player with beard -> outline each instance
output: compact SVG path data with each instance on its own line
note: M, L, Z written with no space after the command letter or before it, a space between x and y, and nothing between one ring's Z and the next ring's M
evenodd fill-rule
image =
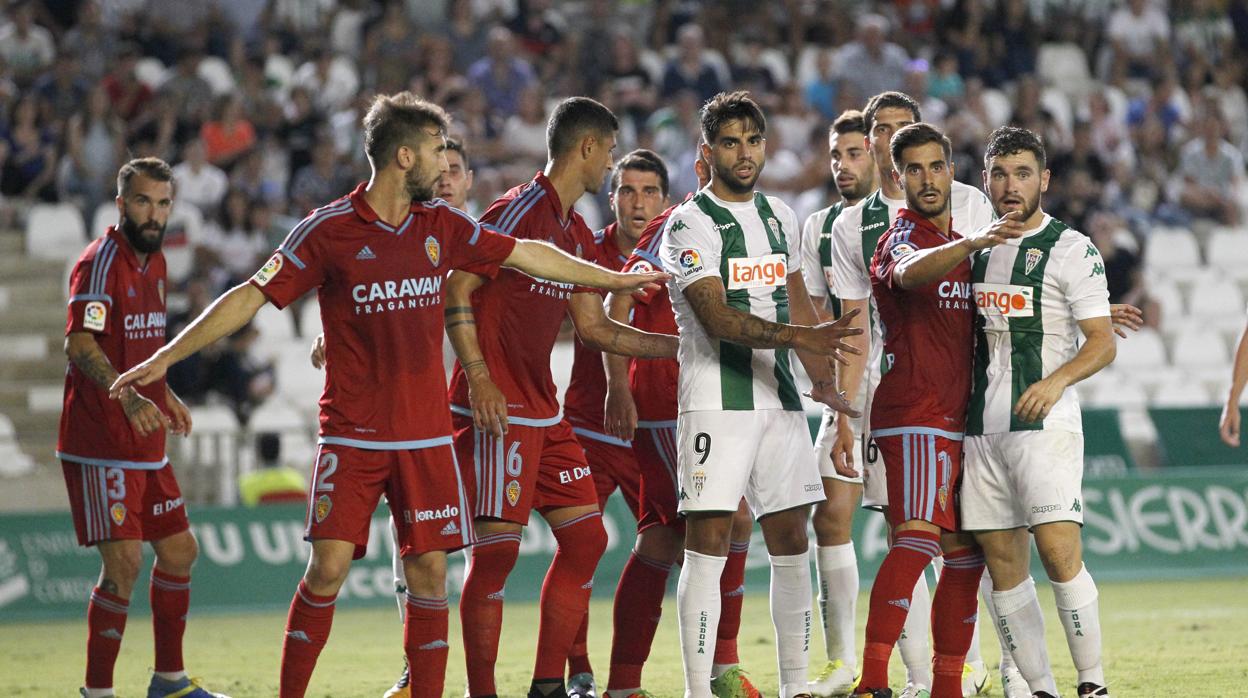
M103 566L87 608L87 663L83 697L113 697L113 672L125 629L130 598L142 564L142 541L150 541L156 557L149 590L155 645L155 663L148 696L214 697L186 676L182 653L192 569L198 550L172 468L166 456L166 432L188 435L192 426L190 412L163 380L119 392L119 402L110 401L108 390L120 373L148 358L164 344L166 320L166 269L161 247L174 196L171 167L157 158L141 158L126 163L117 175L119 223L85 249L72 271L65 348L69 360L57 447L79 544L97 547Z
M857 656L854 637L859 578L852 536L852 518L862 496L862 477L846 478L837 473L832 462L832 448L837 435L837 412L825 407L815 451L823 482L826 498L814 507L813 526L816 537L819 610L824 633L827 662L809 688L815 696L841 695L852 690L856 677ZM810 215L803 229L803 274L820 321L834 320L841 315L841 304L835 293L834 271L832 265L832 232L834 223L844 210L853 206L877 189L877 169L867 142L867 131L861 111L849 110L838 116L829 129L830 168L842 200ZM861 418L851 419L855 444L864 432ZM856 390L855 410L863 410L862 389ZM853 464L854 458L852 450L842 450L837 455Z
M296 226L267 263L250 280L225 293L171 343L113 382L114 395L160 380L169 366L246 324L266 301L283 308L311 289L317 289L325 334L326 386L321 401L319 447L310 488L305 538L312 542L311 559L291 604L283 647L280 698L303 697L320 652L329 637L336 597L353 561L364 553L373 511L384 493L398 527L408 591L403 642L409 665L421 667L421 680L412 686L412 695L442 696L447 650L446 553L473 543L470 506L454 456L442 361L443 281L450 268L492 276L504 265L548 278L627 291L649 285L655 275L621 275L578 260L542 242L518 241L487 230L466 214L434 198L434 187L448 163L443 153L449 118L442 109L409 93L378 96L364 118L364 144L373 175L349 195L315 211Z

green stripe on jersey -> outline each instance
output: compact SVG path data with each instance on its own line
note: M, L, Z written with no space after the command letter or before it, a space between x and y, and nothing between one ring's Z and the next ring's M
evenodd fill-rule
M827 214L822 225L819 239L818 252L821 267L825 269L832 266L832 225L844 209L846 203L842 200L827 209ZM840 299L835 295L833 288L829 284L828 289L828 301L832 309L834 317L839 319L842 313L842 307Z
M988 368L990 360L989 343L985 329L986 321L983 315L976 310L974 318L974 332L975 336L971 399L967 417L966 434L975 436L984 434L984 414L986 407L986 396L989 383ZM984 250L974 253L972 259L972 286L984 283L990 256L989 250Z
M892 222L889 217L889 207L882 194L882 189L878 189L864 201L859 232L862 242L862 251L864 259L864 266L870 278L873 256L879 241L890 228ZM887 373L890 367L886 353L881 352L880 363L880 372L881 376ZM877 313L871 312L869 316L869 331L874 335ZM869 297L869 307L874 306L874 300Z
M718 205L703 193L698 193L693 200L700 210L712 220L721 235L722 245L720 260L720 276L724 283L728 307L747 313L751 312L749 289L728 289L729 270L728 263L732 257L749 257L742 228L730 212ZM720 380L722 407L726 410L754 410L753 390L752 349L739 344L720 340L718 344L720 360Z
M1044 377L1044 368L1042 354L1044 335L1042 304L1044 273L1054 246L1067 226L1056 219L1051 219L1051 223L1043 231L1021 241L1014 263L1010 284L1033 288L1032 301L1033 311L1030 317L1009 318L1011 345L1010 361L1012 374L1010 431L1043 430L1043 421L1025 422L1014 413L1013 409L1026 389Z
M775 350L775 374L778 384L778 395L784 410L802 410L801 400L796 388L790 365L790 354L788 348L779 348ZM789 256L782 226L763 194L755 192L754 203L766 230L773 254L783 254L791 265L793 259ZM790 321L789 301L786 282L778 285L771 296L776 308L776 322L786 324Z

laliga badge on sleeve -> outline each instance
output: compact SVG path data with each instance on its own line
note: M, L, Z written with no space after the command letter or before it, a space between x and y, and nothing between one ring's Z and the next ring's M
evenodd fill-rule
M91 301L86 304L84 308L83 326L88 330L99 331L103 331L106 325L107 311L107 307L105 303L101 301Z
M259 286L263 287L272 280L281 269L283 265L283 258L281 252L275 252L265 264L265 265L254 274L253 279Z

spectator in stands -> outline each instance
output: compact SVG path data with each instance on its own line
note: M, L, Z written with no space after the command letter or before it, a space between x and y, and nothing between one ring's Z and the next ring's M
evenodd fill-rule
M612 37L610 43L610 58L605 74L614 89L618 115L623 111L638 122L644 121L655 109L657 95L652 76L640 64L638 51L635 41L627 31L617 31Z
M252 203L246 192L239 189L231 189L222 200L219 211L212 222L205 225L204 238L216 256L218 271L223 273L217 288L227 289L245 280L264 262L262 258L271 250L266 235L251 228L249 218Z
M943 125L949 111L949 107L944 101L931 96L929 63L922 58L911 61L908 65L905 74L905 94L911 95L920 103L921 111L925 122L939 126Z
M52 64L56 54L55 45L51 32L34 22L34 8L32 2L24 1L11 6L11 22L0 33L0 54L14 80L21 86L28 86L42 70Z
M769 63L765 54L767 43L761 30L748 30L741 39L743 46L741 53L731 67L734 89L743 89L762 96L765 101L765 95L774 93L784 80L785 76L777 73L777 67Z
M1026 0L1001 0L989 25L992 62L999 73L998 80L1011 81L1035 74L1037 57L1041 36L1040 28L1033 19Z
M470 85L464 76L455 70L453 60L453 47L447 38L439 36L429 36L422 41L417 70L412 74L408 89L444 107L455 105ZM404 69L410 72L410 66ZM387 92L379 89L382 94Z
M227 169L235 163L241 155L252 149L256 144L256 133L254 127L245 116L241 99L236 94L227 94L217 98L212 119L204 123L199 131L206 159L214 165Z
M103 84L112 102L114 112L127 123L128 133L133 134L144 123L143 116L145 111L150 105L154 95L150 87L138 80L135 70L140 55L137 47L132 44L125 44L120 47L116 64L103 79Z
M292 85L304 87L312 95L317 108L323 115L346 108L355 97L360 85L358 72L350 59L345 56L336 56L327 48L315 48L311 54L311 58L297 69L292 78ZM393 60L388 55L381 58L386 61Z
M183 147L182 162L173 167L173 174L177 189L179 204L189 203L197 207L206 215L211 215L219 206L228 188L228 177L222 169L207 161L203 140L197 137L189 140Z
M1200 62L1215 66L1228 61L1234 52L1235 31L1230 17L1212 0L1191 0L1183 3L1176 3L1175 9L1183 12L1183 17L1175 26L1175 37L1179 59L1188 62Z
M450 40L454 53L454 67L457 73L468 74L472 64L485 54L487 44L489 25L485 22L478 21L474 14L473 3L456 0L446 0L444 10L446 21L445 25L437 30L437 34L446 36Z
M498 26L490 30L487 44L486 55L473 63L468 73L469 82L484 94L488 107L493 116L503 120L517 112L520 92L536 81L536 74L529 62L516 56L512 34L506 27Z
M374 24L367 36L361 66L365 72L364 79L382 94L390 94L403 89L409 79L418 79L420 70L413 71L413 67L418 66L421 59L419 43L412 40L417 28L413 26L401 2L387 4L379 21Z
M1137 127L1150 117L1157 119L1161 124L1167 143L1171 140L1171 130L1181 122L1183 112L1178 101L1178 83L1173 69L1166 69L1160 81L1153 88L1152 92L1138 96L1128 104L1127 120L1128 126Z
M1086 230L1086 216L1102 201L1103 185L1109 178L1109 170L1100 158L1092 144L1092 131L1088 123L1082 122L1075 125L1073 147L1053 150L1058 153L1051 161L1049 168L1053 176L1050 182L1049 200L1055 217L1067 222L1079 230Z
M61 43L62 47L71 47L80 53L80 68L82 77L93 84L102 79L116 59L120 41L116 32L109 31L102 25L102 15L99 0L87 0L80 5L76 23L62 37Z
M1129 76L1144 78L1156 78L1159 65L1158 56L1169 56L1170 23L1164 12L1148 0L1129 0L1110 15L1106 33L1111 49L1111 74L1125 70Z
M40 97L42 107L41 122L47 125L55 125L54 130L59 131L67 116L78 111L84 106L91 85L82 77L77 51L67 48L58 55L51 71L44 73L34 81L32 91Z
M857 21L857 39L840 49L837 61L841 71L841 80L860 97L867 96L890 90L901 90L904 86L904 74L910 58L903 48L887 41L888 29L888 20L880 14L863 14Z
M841 92L840 79L835 67L835 55L832 49L818 49L815 58L815 75L805 84L805 98L808 103L819 112L820 116L826 121L833 121L840 111L838 104Z
M1129 304L1144 310L1146 324L1157 325L1156 305L1148 298L1142 270L1138 244L1127 229L1123 220L1111 211L1104 209L1093 212L1088 218L1084 227L1103 259L1110 304Z
M561 13L553 7L552 0L518 0L515 14L507 24L523 50L536 59L548 57L561 45L566 28L566 22Z
M508 158L524 171L540 168L544 164L546 156L546 117L541 86L536 83L526 88L520 93L517 112L505 121L502 134L502 145Z
M1236 225L1242 217L1237 197L1244 182L1244 157L1238 150L1223 139L1223 128L1220 115L1210 109L1198 123L1197 136L1182 148L1179 173L1182 179L1179 203L1187 211L1196 217L1209 218L1228 225Z
M241 500L245 506L252 507L262 504L287 503L303 502L306 497L307 481L302 472L281 462L281 440L279 434L270 432L257 434L255 442L256 447L257 467L239 477L239 491Z
M309 211L325 202L334 200L350 192L354 183L339 166L338 155L331 138L326 134L315 143L312 153L312 162L298 171L291 182L290 195L292 205L296 211Z
M202 50L194 45L185 45L179 50L177 60L166 80L159 86L159 93L173 104L178 105L178 123L187 128L197 128L210 116L209 111L212 106L213 95L210 84L198 75L198 68L203 56Z
M323 122L322 116L315 110L311 95L306 88L297 86L291 89L287 103L283 110L283 123L279 128L279 135L289 154L289 178L311 162L313 148L320 128Z
M0 194L11 197L18 197L31 201L38 199L51 202L56 200L55 179L57 163L56 137L52 130L39 123L38 97L28 94L20 98L13 110L10 124L5 128L0 128Z
M1135 157L1125 119L1113 113L1108 100L1103 92L1097 91L1088 96L1088 114L1087 121L1092 147L1102 161L1108 165L1133 165Z
M1214 94L1217 101L1217 109L1222 115L1228 130L1227 137L1229 141L1243 152L1248 152L1248 96L1245 92L1242 80L1244 69L1238 62L1233 61L1214 66Z
M251 414L275 389L273 365L259 362L250 352L260 334L250 322L226 339L224 349L214 357L208 372L208 385L210 390L225 398L237 416L240 423L245 426L248 422Z
M685 90L691 90L697 97L699 105L724 89L723 79L712 62L707 58L703 30L698 24L689 23L679 28L677 36L676 54L665 66L661 90L662 98L670 98Z
M984 26L990 21L989 12L983 0L957 0L951 9L942 16L940 24L941 44L953 51L957 61L958 71L965 80L974 76L984 80L992 68L991 46L984 39L985 33Z
M956 55L948 51L937 52L934 62L934 69L928 76L928 87L927 96L934 99L940 100L946 104L953 103L959 103L964 94L964 84L961 76L958 72L958 63ZM916 99L920 99L920 95L909 93Z
M65 135L65 152L61 162L58 186L62 200L79 200L85 216L92 216L97 207L113 198L115 189L115 175L125 157L126 144L124 123L113 113L107 93L102 86L97 85L86 98L85 108L75 111L67 123ZM180 201L184 192L179 188L178 194Z

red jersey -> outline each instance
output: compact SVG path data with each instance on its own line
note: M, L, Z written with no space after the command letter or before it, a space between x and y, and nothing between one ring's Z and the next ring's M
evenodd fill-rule
M527 421L532 426L543 426L555 423L559 415L559 406L550 366L550 357L572 293L596 290L531 277L515 270L502 270L495 279L473 293L472 302L481 350L493 381L506 397L509 417ZM532 181L509 191L493 203L482 216L481 222L515 238L543 240L551 243L568 253L592 262L599 261L593 235L579 214L572 209L565 221L557 193L547 177L539 172ZM451 394L452 409L462 414L470 414L467 379L457 360L452 371Z
M166 310L165 298L166 268L163 253L150 253L143 266L123 233L111 226L105 235L89 244L71 271L67 332L90 332L113 367L123 373L148 358L165 344ZM159 469L167 463L164 430L140 438L131 426L119 401L110 400L107 391L70 362L66 373L62 414L60 420L57 453L59 459L91 465L139 469ZM166 384L163 378L137 390L164 411L166 407Z
M564 400L564 415L574 427L586 428L596 432L603 432L605 415L604 406L607 385L602 353L585 345L578 338L574 340L574 360L569 383ZM621 252L615 239L619 224L613 222L605 228L594 233L594 240L599 262L603 266L614 271L619 271L629 258ZM599 289L597 293L605 299L606 292Z
M395 228L381 221L365 200L363 182L351 194L317 210L298 224L250 282L280 309L315 287L325 334L326 382L320 401L320 442L376 450L412 449L451 443L451 430L442 357L443 315L443 281L451 268L493 277L513 249L516 241L485 229L469 216L440 200L412 203L407 219Z
M920 250L937 247L962 237L953 231L946 235L917 213L902 208L892 228L878 242L871 265L872 290L883 329L886 370L874 394L870 423L872 432L899 427L926 427L961 435L964 429L970 392L974 308L971 302L971 264L965 259L938 281L923 287L905 290L893 285L892 274L897 263Z
M630 361L629 381L640 422L664 422L677 420L678 362L675 358L634 359ZM659 285L656 289L634 296L635 303L630 320L633 327L647 332L676 335L678 331L667 286ZM677 206L672 206L649 222L623 269L629 273L649 272L663 269L659 254L666 222Z

